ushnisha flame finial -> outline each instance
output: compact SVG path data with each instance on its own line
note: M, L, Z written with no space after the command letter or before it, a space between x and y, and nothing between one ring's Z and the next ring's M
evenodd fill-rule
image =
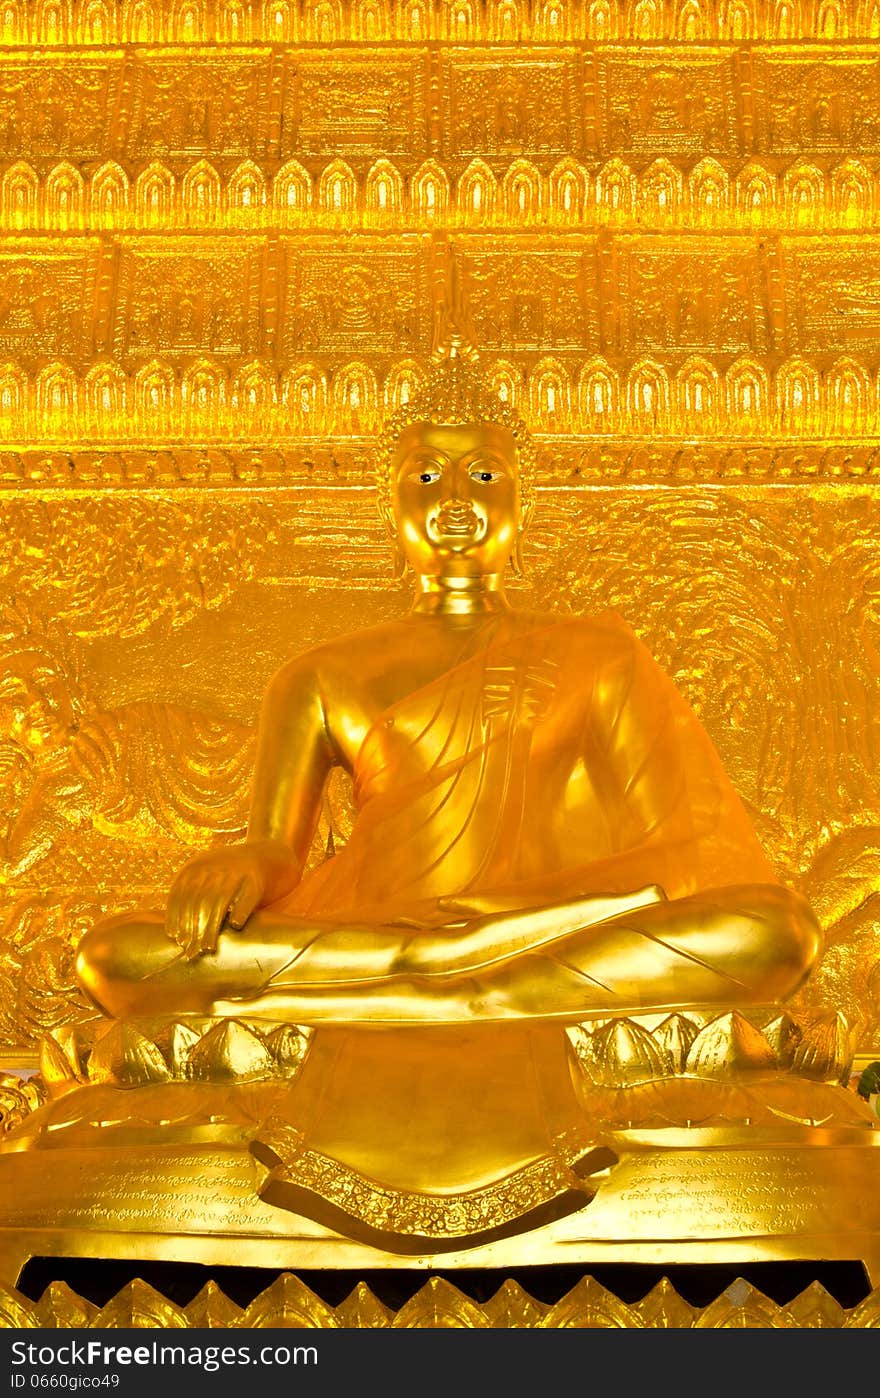
M446 252L442 287L436 306L433 349L421 385L384 421L377 471L380 511L386 516L390 509L391 463L399 437L407 427L421 423L457 426L473 423L493 424L508 429L516 443L523 508L526 513L532 504L537 463L535 446L527 425L512 403L503 399L481 367L457 260L453 252Z
M459 265L455 253L450 251L445 258L442 290L436 305L433 348L431 358L434 365L458 361L476 365L479 361L479 353L476 347L467 304L463 291Z

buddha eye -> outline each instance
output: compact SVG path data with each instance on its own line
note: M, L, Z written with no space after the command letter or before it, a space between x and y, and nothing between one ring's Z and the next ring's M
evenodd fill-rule
M436 470L424 470L419 473L418 478L419 482L423 484L429 484L437 481L440 477L440 472Z
M498 479L501 473L484 467L477 467L472 469L469 473L472 479L481 483L489 484Z

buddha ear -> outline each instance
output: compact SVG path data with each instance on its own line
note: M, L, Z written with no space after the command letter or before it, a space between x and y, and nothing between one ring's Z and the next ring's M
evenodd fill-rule
M392 538L392 557L393 577L395 581L400 582L404 580L410 570L410 565L401 548L395 532Z
M396 538L397 532L395 515L393 510L389 501L385 500L380 500L378 508L379 515L388 536L392 540Z
M523 535L521 529L517 535L513 551L510 557L509 563L512 576L517 579L521 579L525 577L525 566L522 553L522 543Z
M513 551L510 560L511 572L515 578L523 578L526 571L522 551L524 536L530 524L534 510L534 502L530 500L521 510L520 519Z
M393 575L395 581L402 581L410 570L410 566L400 545L396 520L393 510L387 504L381 504L379 508L380 517L384 524L391 547Z

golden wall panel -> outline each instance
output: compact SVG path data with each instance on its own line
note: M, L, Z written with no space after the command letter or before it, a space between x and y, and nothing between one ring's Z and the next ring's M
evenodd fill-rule
M575 50L530 50L516 53L495 49L468 48L444 53L440 62L441 122L441 153L445 159L550 158L584 152L585 93L579 56Z
M477 340L484 350L513 355L523 351L578 351L583 355L600 343L600 260L597 239L578 237L565 240L541 239L540 244L496 238L480 240L464 237L460 242L461 260Z
M832 345L838 346L846 353L860 356L872 350L880 338L880 256L875 248L856 239L839 238L832 242L814 246L800 245L793 240L783 242L785 269L786 321L790 328L787 340L792 348L809 353L822 352Z
M272 121L274 56L271 52L231 51L218 57L212 54L184 55L138 51L127 55L123 104L116 127L117 149L135 160L146 160L153 156L180 158L193 155L258 156L277 153L277 121ZM112 144L105 154L116 153Z
M735 52L726 50L704 52L677 48L652 50L649 56L638 49L603 50L597 55L593 82L585 76L584 98L592 97L597 117L597 148L600 154L642 159L660 155L669 158L733 155L748 149L741 118L742 100Z
M308 167L340 158L353 163L362 178L380 156L400 162L407 176L432 155L445 163L455 179L476 158L499 170L516 158L532 159L546 175L561 157L574 157L593 165L616 157L641 168L656 158L687 165L706 158L740 166L757 154L785 169L808 157L835 164L857 153L863 161L880 157L877 60L871 43L801 45L781 42L639 44L625 43L419 43L384 45L367 40L350 49L257 43L224 46L132 45L81 49L40 47L5 50L0 82L0 157L10 160L124 161L135 178L151 161L190 162L204 158L227 168L244 159L270 164L296 159Z
M280 245L281 276L278 312L280 353L284 357L305 353L333 356L337 362L355 357L418 354L426 358L431 348L434 300L430 274L430 245L427 239L358 241L340 236L329 245L304 244L288 236ZM264 300L263 315L270 313Z
M32 159L74 153L79 159L96 159L115 149L124 64L123 54L84 56L79 54L46 52L37 61L33 53L5 53L0 71L0 157L14 161L26 152Z
M182 247L157 238L123 243L114 252L117 264L112 288L112 345L115 356L127 362L159 354L181 356L207 353L216 358L253 356L264 349L265 302L273 300L273 289L266 273L266 248L263 240L243 237L233 240L192 239Z
M410 166L429 155L429 55L425 50L385 49L351 54L329 49L287 55L284 65L282 117L278 153L282 159L315 157L353 159L372 164L379 153L388 158L407 161Z
M97 306L103 246L98 238L62 239L35 247L34 243L13 238L0 246L0 356L18 361L34 361L44 358L64 357L80 363L88 360L96 348L95 335L102 317Z
M627 355L744 354L766 355L784 344L784 329L774 311L773 283L778 274L773 246L766 242L680 235L669 236L624 237L607 242L603 249L604 274L599 281L603 323L602 352ZM711 260L714 275L708 279L695 274L701 259ZM798 288L804 301L813 295L810 286ZM835 341L829 340L817 348L828 350Z
M324 638L383 618L405 605L406 590L390 580L390 555L377 521L374 493L367 485L274 483L130 491L5 494L0 569L13 604L0 616L0 764L2 768L2 1041L11 1045L79 1009L69 973L72 943L98 910L163 899L174 872L190 850L240 834L245 818L259 696L284 658ZM877 1033L880 1004L877 945L880 905L880 739L874 719L880 704L880 499L869 485L730 485L722 492L693 487L545 486L541 491L521 600L591 613L610 605L626 616L687 694L714 739L781 875L806 891L825 922L830 946L808 994L857 1018L863 1044ZM332 787L312 856L320 859L331 828L338 843L346 834L346 791Z
M875 51L871 48L837 54L832 51L816 54L793 48L787 52L764 52L753 55L752 66L756 136L761 149L775 155L790 156L809 151L832 155L844 148L858 151L862 157L880 154L880 113L878 107L880 84Z

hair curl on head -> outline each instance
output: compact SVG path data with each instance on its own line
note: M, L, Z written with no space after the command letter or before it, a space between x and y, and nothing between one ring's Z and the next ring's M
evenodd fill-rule
M458 355L433 361L424 383L406 403L383 424L376 474L379 510L386 522L393 515L392 496L392 465L399 438L406 428L422 423L455 426L477 423L491 424L506 429L516 442L522 512L526 517L533 507L537 457L533 440L524 420L510 405L504 403L486 381L475 364Z

